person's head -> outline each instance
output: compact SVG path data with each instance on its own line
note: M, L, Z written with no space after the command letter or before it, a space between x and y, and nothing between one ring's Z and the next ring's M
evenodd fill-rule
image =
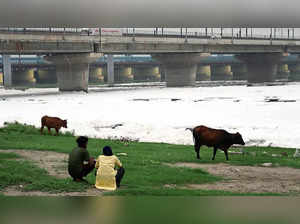
M76 140L76 141L78 145L78 147L85 148L87 147L88 139L87 137L83 136L79 136Z
M113 155L112 150L110 146L105 146L103 149L103 155L108 156L112 156Z

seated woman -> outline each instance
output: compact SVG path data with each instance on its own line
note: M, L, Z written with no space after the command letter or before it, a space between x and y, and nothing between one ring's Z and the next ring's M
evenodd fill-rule
M120 187L120 183L125 171L119 159L114 155L113 154L111 149L108 145L103 148L103 155L101 155L97 158L95 167L97 170L95 187L99 189L110 190L116 190L117 187ZM117 165L119 168L118 170L114 170Z

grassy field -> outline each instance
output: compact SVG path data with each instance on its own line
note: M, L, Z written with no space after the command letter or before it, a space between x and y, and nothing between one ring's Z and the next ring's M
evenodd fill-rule
M24 191L40 191L56 193L60 192L69 191L82 191L86 189L86 186L83 184L79 184L75 183L70 179L58 179L54 177L48 175L46 170L41 169L37 167L28 161L16 161L11 159L15 158L19 158L16 154L10 153L0 153L0 189L1 190L10 185L15 185L22 186Z
M284 166L300 168L300 162L292 157L295 149L286 149L271 147L244 147L245 151L251 153L255 152L256 156L248 155L229 155L230 160L226 162L224 152L218 151L215 161L211 161L212 153L212 149L205 148L201 149L201 160L196 160L194 150L192 146L167 144L161 143L150 143L130 142L127 146L124 142L117 140L110 140L90 138L88 145L88 150L91 156L97 157L102 152L102 148L106 145L110 145L115 153L125 152L128 156L118 156L126 169L126 173L122 182L123 188L114 192L107 192L106 195L278 195L276 194L242 194L220 191L193 190L174 188L165 188L164 184L182 186L186 184L198 184L216 182L223 178L213 176L201 169L179 168L167 166L163 163L189 162L204 163L226 163L236 165L248 165L252 166L263 163L270 162L279 166ZM8 186L13 185L20 184L24 185L23 191L36 190L50 192L60 192L83 191L88 187L87 185L73 182L71 178L63 179L58 179L48 175L46 171L35 166L29 161L24 161L14 160L18 155L11 153L0 153L0 190ZM41 135L38 128L28 125L13 123L0 128L0 149L11 149L46 150L64 153L68 153L76 146L75 141L76 137L71 133L62 134L59 136L51 136L46 133ZM285 152L290 156L286 157L274 157L270 154L279 154ZM95 182L95 176L91 174L86 178L91 184ZM231 150L239 151L238 147ZM268 154L264 154L266 150Z

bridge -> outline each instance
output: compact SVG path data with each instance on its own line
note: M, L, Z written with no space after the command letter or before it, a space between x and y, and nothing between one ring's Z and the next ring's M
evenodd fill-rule
M160 62L155 60L149 55L121 55L117 56L114 56L114 76L116 82L145 81L160 81L165 79L165 76L163 66ZM15 56L10 58L12 73L12 83L15 85L30 85L34 83L48 84L57 82L56 75L56 66L44 60L43 57L37 56ZM205 58L197 64L196 81L223 80L247 80L247 69L245 63L237 58L233 55L213 55ZM297 55L290 55L282 58L277 65L278 69L275 78L295 81L299 80L299 68L297 71L299 60ZM100 57L90 64L89 69L89 82L95 83L100 82L107 82L107 57ZM2 70L2 58L0 55L0 74ZM0 76L0 83L2 82Z
M45 59L55 64L58 78L59 88L61 91L76 90L87 90L89 71L89 65L103 54L108 54L108 82L112 84L114 82L113 71L113 54L150 54L163 65L166 75L166 86L191 86L195 84L197 69L197 65L205 58L211 54L236 54L236 58L244 62L247 67L247 76L248 82L267 82L274 81L277 64L279 63L284 54L291 53L300 53L300 39L294 39L274 38L271 36L268 38L256 38L252 36L248 38L237 38L233 36L213 39L202 36L176 36L168 37L151 35L115 36L81 36L77 34L53 34L49 33L39 34L7 33L0 33L0 53L3 54L4 70L4 74L9 74L10 72L7 54L46 54ZM4 75L5 85L11 85L11 79L8 75Z
M10 58L12 66L20 65L26 67L39 67L48 66L55 67L55 65L47 61L41 56L29 56L25 57L21 56L15 56ZM162 64L159 61L155 60L149 55L138 56L138 55L118 55L114 57L114 64L126 64L130 65L135 64L149 64L158 65ZM211 55L204 58L198 63L199 65L218 64L244 64L243 60L240 60L233 55ZM283 64L298 64L298 54L292 54L281 58L280 63ZM107 57L103 56L96 59L91 65L107 65ZM0 72L3 65L1 54L0 56Z

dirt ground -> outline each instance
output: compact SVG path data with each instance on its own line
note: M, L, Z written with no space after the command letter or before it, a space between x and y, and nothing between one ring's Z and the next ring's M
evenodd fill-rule
M67 170L67 163L68 155L64 153L60 153L48 151L23 150L0 150L0 152L12 152L19 155L24 159L31 161L39 167L48 171L49 175L54 176L58 178L65 178L69 177ZM39 192L41 191L23 192L21 190L22 186L18 185L19 186L12 186L7 188L2 192L4 195L17 196L22 196L20 195L27 196L99 196L102 192L92 186L85 192L73 192L55 193Z
M297 169L285 167L264 167L242 166L234 166L222 163L218 164L183 163L179 163L171 164L167 163L166 165L173 167L187 167L195 169L200 168L205 170L213 175L223 177L225 180L216 183L204 184L187 184L182 188L189 189L221 190L242 193L271 193L296 193L300 194L300 169ZM12 152L20 155L24 159L32 161L38 166L48 171L49 174L58 178L65 178L69 176L67 172L67 154L48 151L20 150L0 150L0 152ZM81 192L51 193L35 191L29 192L21 192L22 186L19 185L6 188L3 192L4 195L19 196L98 196L103 193L92 186L85 192ZM171 184L164 187L178 187Z
M178 163L174 164L165 164L172 167L186 167L195 169L200 168L205 170L211 174L216 176L220 176L226 179L217 183L203 184L188 184L183 188L190 189L220 190L243 193L271 193L269 192L278 193L300 193L300 169L297 169L285 167L264 167L242 166L234 166L226 164L210 164L188 163Z

